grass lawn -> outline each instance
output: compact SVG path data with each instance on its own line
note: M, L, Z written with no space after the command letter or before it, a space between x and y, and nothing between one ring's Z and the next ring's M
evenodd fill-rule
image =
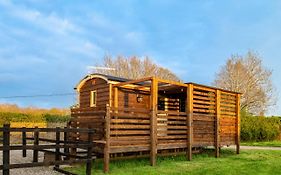
M159 157L157 161L157 166L152 168L149 164L149 159L140 159L130 160L116 161L112 161L110 165L110 174L119 175L162 175L179 174L202 175L237 175L244 174L242 175L276 174L280 174L281 170L281 151L252 150L242 151L240 155L236 155L233 150L222 150L221 158L213 158L214 151L206 151L205 153L193 156L193 160L190 162L186 161L185 156L167 157ZM85 169L84 165L79 167L70 168L66 168L72 172L82 175L85 174ZM102 169L102 162L96 162L93 168L93 174L103 174Z
M277 141L278 140L274 141L262 142L242 142L241 145L246 146L264 146L277 147L281 147L281 141Z

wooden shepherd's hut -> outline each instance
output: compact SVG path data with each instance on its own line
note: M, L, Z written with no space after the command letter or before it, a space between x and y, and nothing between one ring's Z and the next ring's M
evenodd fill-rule
M82 79L75 89L78 94L78 102L76 106L71 109L71 119L70 126L74 128L86 128L90 127L97 130L94 136L95 144L94 153L98 156L104 158L104 171L109 172L109 162L111 158L136 156L150 156L151 165L156 165L156 157L159 153L163 155L176 154L181 152L185 152L188 160L192 160L192 149L198 147L214 146L216 158L219 156L219 148L223 146L235 145L239 154L240 136L240 103L240 94L238 93L194 83L183 83L165 80L154 77L149 77L136 80L132 80L100 74L91 74ZM72 135L72 139L79 140L86 140L87 136L79 133Z

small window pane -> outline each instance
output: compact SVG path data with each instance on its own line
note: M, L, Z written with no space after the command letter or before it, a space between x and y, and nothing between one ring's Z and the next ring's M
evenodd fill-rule
M96 100L97 92L95 91L91 91L90 103L90 107L96 107Z

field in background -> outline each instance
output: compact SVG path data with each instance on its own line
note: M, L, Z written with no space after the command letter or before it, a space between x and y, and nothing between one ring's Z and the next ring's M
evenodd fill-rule
M141 175L145 174L152 175L168 175L173 174L206 175L204 174L213 175L235 175L239 174L248 175L257 175L280 174L281 170L281 151L252 150L242 151L240 155L236 155L233 150L228 150L222 149L222 153L220 158L214 158L214 150L208 151L202 154L194 155L191 162L186 161L185 156L167 157L158 158L156 167L151 167L149 164L149 159L140 159L116 161L112 161L110 168L110 174L123 175ZM102 163L98 160L94 165L94 169L93 174L103 174L102 169ZM66 168L74 172L83 175L85 167L75 167L73 168Z
M36 107L21 108L16 105L2 104L0 106L0 127L4 124L6 123L11 125L11 127L17 127L15 128L21 127L32 128L36 126L41 128L52 127L65 127L67 123L70 119L70 110L68 109L60 109L56 108L48 109L34 108ZM12 143L16 143L21 141L21 139L17 136L20 134L14 134L11 140ZM2 133L1 131L0 136L1 138Z

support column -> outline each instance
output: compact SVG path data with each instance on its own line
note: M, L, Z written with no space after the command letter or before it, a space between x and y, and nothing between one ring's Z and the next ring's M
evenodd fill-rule
M150 150L150 160L151 166L155 166L156 165L157 153L157 114L158 88L158 83L157 79L153 77L151 81L151 90L150 88L151 94L151 112L150 125L151 123L150 130L151 147Z
M104 154L104 172L107 173L109 172L110 155L110 108L108 104L107 104L106 108L105 125L105 137Z
M236 97L236 153L239 154L240 154L240 102L241 94L237 94Z
M113 102L112 91L113 87L112 89L112 84L109 84L109 106L112 107L113 106L112 104Z
M187 93L187 101L186 106L187 110L187 147L186 154L187 160L191 161L192 159L192 151L193 133L193 100L193 84L188 84Z
M118 87L114 87L114 104L113 104L115 109L114 109L116 113L118 112L117 107L118 109Z
M220 106L221 93L220 90L216 90L216 108L215 112L216 110L215 125L215 157L219 157L220 155L220 117L221 113Z

